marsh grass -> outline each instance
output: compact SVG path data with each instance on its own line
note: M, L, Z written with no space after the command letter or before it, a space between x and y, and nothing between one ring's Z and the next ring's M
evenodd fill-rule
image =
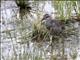
M32 38L35 42L36 39L37 42L42 41L43 41L50 39L46 37L49 37L49 33L45 26L43 25L42 24L41 20L38 21L38 20L34 22L33 23L33 29L32 34L33 32L32 37Z
M76 60L78 52L77 54L77 51L72 51L72 53L70 53L71 58L74 60Z

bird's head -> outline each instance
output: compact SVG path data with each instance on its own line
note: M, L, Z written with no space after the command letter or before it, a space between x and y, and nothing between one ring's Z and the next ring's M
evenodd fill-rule
M47 20L45 19L50 18L52 17L48 14L45 14L42 19L43 20Z

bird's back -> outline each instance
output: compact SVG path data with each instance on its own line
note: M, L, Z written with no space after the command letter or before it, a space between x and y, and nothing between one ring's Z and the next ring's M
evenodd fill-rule
M45 24L44 24L48 30L49 30L51 34L60 34L63 30L63 24L58 20L53 19L49 16L48 15L43 17L45 21Z

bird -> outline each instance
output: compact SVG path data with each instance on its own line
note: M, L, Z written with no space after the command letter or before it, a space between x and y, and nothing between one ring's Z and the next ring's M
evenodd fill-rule
M42 17L42 22L45 26L50 32L51 35L60 35L64 29L64 26L62 22L58 20L54 19L53 20L50 14L44 14L43 19Z

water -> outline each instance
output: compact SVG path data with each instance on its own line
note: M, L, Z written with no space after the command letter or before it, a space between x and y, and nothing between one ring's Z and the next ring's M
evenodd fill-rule
M1 33L1 60L50 60L51 58L51 53L52 55L51 50L51 46L49 46L49 42L34 43L30 41L27 43L23 43L19 37L22 37L18 35L21 33L18 31L17 32L18 28L18 26L17 28L14 22L15 22L15 19L18 19L19 21L19 14L16 13L19 13L18 8L8 9L6 10L2 8L2 12L1 10L2 15L1 16L2 20L0 21L4 22L5 20L5 24L1 24L0 22L1 27L1 31L4 31L8 29L13 29L11 32L11 37L10 34L6 34L6 31L5 33ZM65 54L67 54L68 60L72 60L72 59L69 54L72 52L74 53L78 52L76 60L80 60L80 26L78 22L77 21L74 25L75 28L77 28L77 35L79 36L74 37L76 36L72 36L66 39L65 40L65 45L64 43L65 47ZM58 54L62 47L62 46L58 44L54 44L59 47L55 47L55 49L53 49L53 54L55 55ZM9 1L7 2L2 2L5 3L2 5L4 8L4 5L6 6L8 5L11 6L9 5L13 6L12 5L17 7L15 4L15 2L11 1L11 2ZM12 21L13 19L13 23L9 24L8 23ZM22 34L22 36L24 35L25 31L23 31ZM26 31L28 31L28 32L32 29L30 29ZM25 41L29 40L30 39L26 39ZM25 25L27 26L30 24ZM61 51L60 54L62 54ZM12 2L13 4L11 4ZM12 12L12 16L11 14ZM29 45L27 44L29 43ZM56 56L52 56L54 57ZM15 13L17 14L14 14ZM13 17L15 18L12 18ZM16 31L15 29L16 28ZM12 38L13 37L15 38Z

